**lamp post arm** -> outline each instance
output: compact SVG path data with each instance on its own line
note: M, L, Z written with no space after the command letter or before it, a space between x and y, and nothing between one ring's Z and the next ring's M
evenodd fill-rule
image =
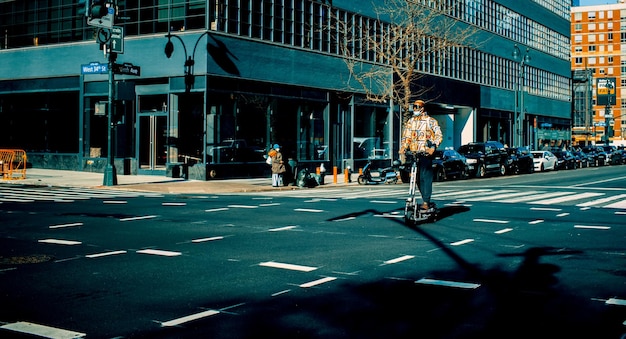
M209 31L206 31L198 37L197 41L195 43L193 50L192 56L195 60L195 55L196 49L198 45L198 44L202 38L204 36L209 34Z
M167 37L169 41L172 38L177 38L180 42L182 46L184 51L185 59L186 60L188 59L188 55L186 47L184 41L179 36L169 33L164 37ZM195 47L194 50L195 52Z

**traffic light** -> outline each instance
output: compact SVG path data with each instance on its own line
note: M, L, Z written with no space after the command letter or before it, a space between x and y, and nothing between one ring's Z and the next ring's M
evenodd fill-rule
M89 0L80 0L76 3L78 4L77 11L77 15L83 15L88 17L89 16L90 2Z
M93 26L110 29L112 28L114 20L114 3L110 0L86 0L88 5L87 22L88 25Z
M106 1L104 0L92 0L91 3L90 7L89 16L91 19L99 19L105 17L108 13L108 9L106 5Z

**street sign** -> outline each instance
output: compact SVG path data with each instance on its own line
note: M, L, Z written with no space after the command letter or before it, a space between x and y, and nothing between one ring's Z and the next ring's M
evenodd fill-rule
M97 36L96 37L97 43L102 44L104 44L110 41L111 37L111 30L104 28L99 28L97 32Z
M85 64L81 65L81 74L104 74L108 73L108 64L102 64L97 62L93 62L89 64Z
M124 31L123 27L119 26L113 26L111 30L110 43L110 50L115 53L122 54L124 53Z
M134 65L130 63L124 63L122 64L114 64L113 71L116 74L129 75L140 76L140 67Z

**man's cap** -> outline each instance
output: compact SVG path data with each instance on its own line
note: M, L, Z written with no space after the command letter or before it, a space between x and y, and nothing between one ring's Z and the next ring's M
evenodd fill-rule
M275 144L274 143L273 148L276 149L280 148L279 144Z
M423 100L416 100L414 103L414 105L421 107L423 107L425 103L424 102Z

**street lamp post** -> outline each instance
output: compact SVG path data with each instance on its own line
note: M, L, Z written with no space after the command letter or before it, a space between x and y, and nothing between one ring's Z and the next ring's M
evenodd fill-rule
M611 115L611 108L612 104L611 99L612 95L613 85L611 82L607 82L606 86L607 88L607 102L605 108L605 120L604 133L603 137L605 144L609 144L610 140L610 135L609 131L612 127L610 126L612 118Z
M182 38L169 32L165 37L168 39L164 49L164 53L168 59L172 56L174 49L172 38L176 38L182 45L185 57L184 68L184 73L185 93L189 94L195 83L194 69L195 61L195 55L196 49L200 41L204 36L209 34L209 31L206 31L197 38L191 55L188 55L186 46ZM206 151L207 139L206 130L205 128L203 139L203 153L202 161L205 165L207 161ZM204 115L204 126L206 126L206 115ZM207 40L207 53L209 50L209 44Z
M195 55L196 49L202 37L210 33L207 31L200 35L195 43L193 50L191 55L188 55L185 43L180 37L170 32L165 36L168 40L165 46L164 51L167 58L169 59L172 55L174 51L174 46L171 38L177 38L183 46L185 57L184 68L185 66L184 74L185 88L185 92L189 93L193 87L195 80L193 70L195 63ZM207 51L209 46L207 42Z
M515 104L514 119L515 123L514 130L515 135L513 141L516 146L523 146L525 139L523 133L525 117L524 106L524 98L523 91L525 74L524 69L524 65L530 62L531 59L529 55L529 48L526 48L524 56L522 57L520 48L515 43L512 55L514 60L518 62L519 65L515 90Z

